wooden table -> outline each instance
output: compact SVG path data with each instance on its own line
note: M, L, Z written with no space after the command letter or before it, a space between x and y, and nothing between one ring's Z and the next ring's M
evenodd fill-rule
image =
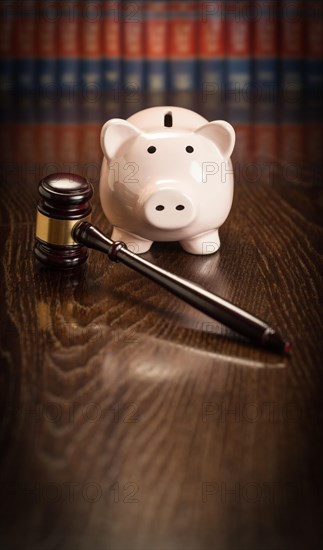
M321 312L322 270L322 126L310 101L286 101L211 101L184 95L165 99L139 97L136 102L104 97L94 101L72 98L12 97L1 103L6 120L2 127L1 289L3 293L1 312L2 441L1 506L3 548L111 550L289 549L318 548L322 533L322 317ZM267 321L293 342L292 357L284 357L255 347L121 264L113 264L99 252L92 252L86 266L75 273L49 272L36 265L33 254L35 212L38 180L50 172L67 168L90 178L95 186L94 223L108 233L110 229L98 202L98 176L101 160L99 134L102 123L114 116L125 117L144 107L165 102L192 108L211 118L226 118L236 127L238 136L234 162L236 182L233 210L221 230L222 249L214 256L193 256L183 252L177 243L156 243L145 257L160 266L196 282Z

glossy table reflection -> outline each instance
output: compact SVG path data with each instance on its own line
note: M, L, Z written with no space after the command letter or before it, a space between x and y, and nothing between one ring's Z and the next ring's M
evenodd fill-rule
M320 299L322 287L322 124L319 118L320 99L305 97L261 98L200 96L181 94L164 97L89 97L10 96L2 99L1 146L2 150L1 283L3 294L1 313L2 404L2 541L5 548L38 549L66 548L93 549L246 549L317 548L322 534L320 511L322 456L320 420L322 415L322 320ZM32 251L38 179L53 171L69 170L90 178L95 188L93 223L108 233L111 229L99 206L98 183L102 155L99 146L100 127L108 118L128 116L141 108L159 104L178 105L196 110L209 119L226 118L237 130L237 144L234 159L236 182L233 210L221 231L221 250L214 256L202 257L185 254L177 243L155 243L145 258L195 282L265 319L293 341L294 349L291 359L256 348L134 272L93 251L86 266L75 273L48 272L35 264Z

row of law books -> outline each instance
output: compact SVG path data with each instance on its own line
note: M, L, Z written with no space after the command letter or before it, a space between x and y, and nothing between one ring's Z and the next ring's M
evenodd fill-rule
M86 1L68 0L2 0L0 4L0 90L43 91L51 93L79 90L99 93L108 90L118 93L126 90L129 94L144 90L154 92L203 90L210 93L223 89L253 89L259 92L273 89L320 90L323 82L323 8L321 0L232 0L196 1L138 0L131 2L116 0L109 1L99 0Z

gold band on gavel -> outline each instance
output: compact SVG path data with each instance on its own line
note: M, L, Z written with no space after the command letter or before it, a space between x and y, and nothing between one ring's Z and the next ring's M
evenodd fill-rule
M66 220L47 217L37 210L36 227L36 237L42 241L51 244L65 246L79 244L72 238L72 229L79 223L85 221L90 221L91 216L89 215L83 218L75 220Z

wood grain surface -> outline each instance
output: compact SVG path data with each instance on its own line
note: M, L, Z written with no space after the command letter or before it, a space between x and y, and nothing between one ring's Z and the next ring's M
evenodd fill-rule
M283 118L264 127L276 141L276 149L261 148L261 123L252 115L239 126L235 158L236 182L233 208L220 233L222 246L218 254L205 257L188 255L175 243L155 243L145 258L199 284L266 320L294 343L292 357L285 357L257 348L121 264L113 264L101 253L92 252L86 265L75 273L51 272L36 265L33 254L37 182L55 164L65 162L61 142L54 150L40 138L27 149L30 123L38 136L46 135L48 126L34 114L32 121L20 122L14 107L2 133L11 139L2 149L4 155L1 189L1 448L1 543L3 548L85 550L316 549L322 540L322 316L322 194L319 148L308 141L318 121L293 119L294 136L303 135L301 142L283 146ZM78 141L75 151L66 149L66 158L81 175L94 174L94 223L108 233L111 229L101 210L98 198L99 130L111 112L101 104L91 127L82 117L73 128ZM143 97L141 104L115 106L113 116L124 117L152 103ZM198 103L188 106L217 119L217 108ZM73 131L67 122L60 135ZM235 126L235 114L229 112L228 118Z

